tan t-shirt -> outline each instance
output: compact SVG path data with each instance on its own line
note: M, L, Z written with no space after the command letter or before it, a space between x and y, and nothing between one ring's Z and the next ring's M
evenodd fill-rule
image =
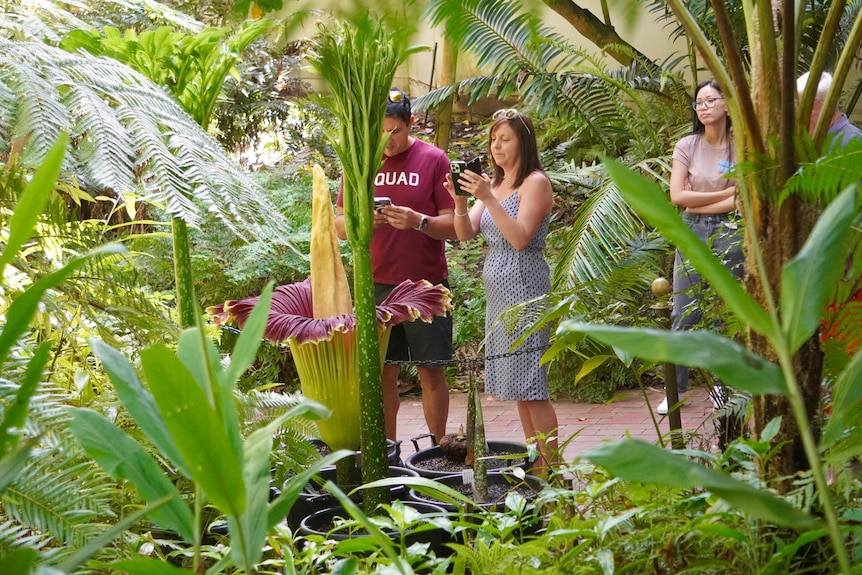
M734 166L733 157L732 139L728 138L723 146L719 148L710 145L703 134L691 134L684 137L676 144L672 157L688 167L687 177L690 189L694 191L714 192L723 190L736 184L735 180L726 178L725 174Z

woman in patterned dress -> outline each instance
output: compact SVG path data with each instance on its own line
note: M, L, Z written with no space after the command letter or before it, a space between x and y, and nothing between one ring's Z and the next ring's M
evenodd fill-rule
M557 417L548 393L546 366L540 365L540 358L549 345L549 333L547 329L536 332L514 350L512 345L533 323L523 315L516 325L500 316L510 307L546 294L550 290L549 267L543 255L553 201L552 186L539 161L534 127L529 117L513 109L503 109L494 114L489 137L489 153L494 171L493 177L464 170L459 178L459 187L476 198L472 208L468 208L468 197L455 194L451 177L447 177L446 187L455 199L455 230L459 239L468 240L482 233L489 245L483 271L486 300L486 336L485 391L499 399L516 402L525 438L537 442L539 454L535 469L542 472L558 462Z

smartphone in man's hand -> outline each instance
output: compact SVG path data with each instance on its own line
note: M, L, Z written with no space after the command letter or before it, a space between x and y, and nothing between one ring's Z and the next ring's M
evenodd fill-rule
M380 212L382 207L391 205L391 198L383 196L381 197L374 197L374 207L375 211Z

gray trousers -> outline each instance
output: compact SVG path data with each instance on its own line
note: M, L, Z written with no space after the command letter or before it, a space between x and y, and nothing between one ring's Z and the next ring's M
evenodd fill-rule
M710 246L713 252L737 278L742 278L744 273L744 258L742 250L742 231L734 214L702 215L684 212L683 219L703 242ZM677 250L675 255L673 285L673 308L671 316L672 331L688 331L702 321L704 296L709 297L708 286L687 259ZM689 367L676 365L676 382L680 393L687 391L689 380ZM722 321L713 321L711 328L719 331Z

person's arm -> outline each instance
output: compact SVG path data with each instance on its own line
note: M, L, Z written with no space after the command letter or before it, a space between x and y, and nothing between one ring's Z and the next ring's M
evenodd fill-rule
M405 230L410 229L421 231L430 237L440 240L454 238L453 218L453 208L445 208L440 210L438 214L423 214L406 206L392 204L381 209L386 222L397 229ZM418 230L423 217L427 217L427 224L424 230Z
M688 182L688 165L677 159L673 159L672 170L670 184L670 198L673 204L682 207L694 213L703 214L715 214L728 212L734 210L735 192L735 186L731 185L723 190L711 192L690 189Z
M451 178L451 175L447 174L445 179L444 186L453 198L455 202L454 215L454 231L458 240L465 241L475 238L480 232L479 223L481 219L481 215L484 210L484 204L480 201L476 201L471 210L468 205L468 197L459 195L455 193Z

